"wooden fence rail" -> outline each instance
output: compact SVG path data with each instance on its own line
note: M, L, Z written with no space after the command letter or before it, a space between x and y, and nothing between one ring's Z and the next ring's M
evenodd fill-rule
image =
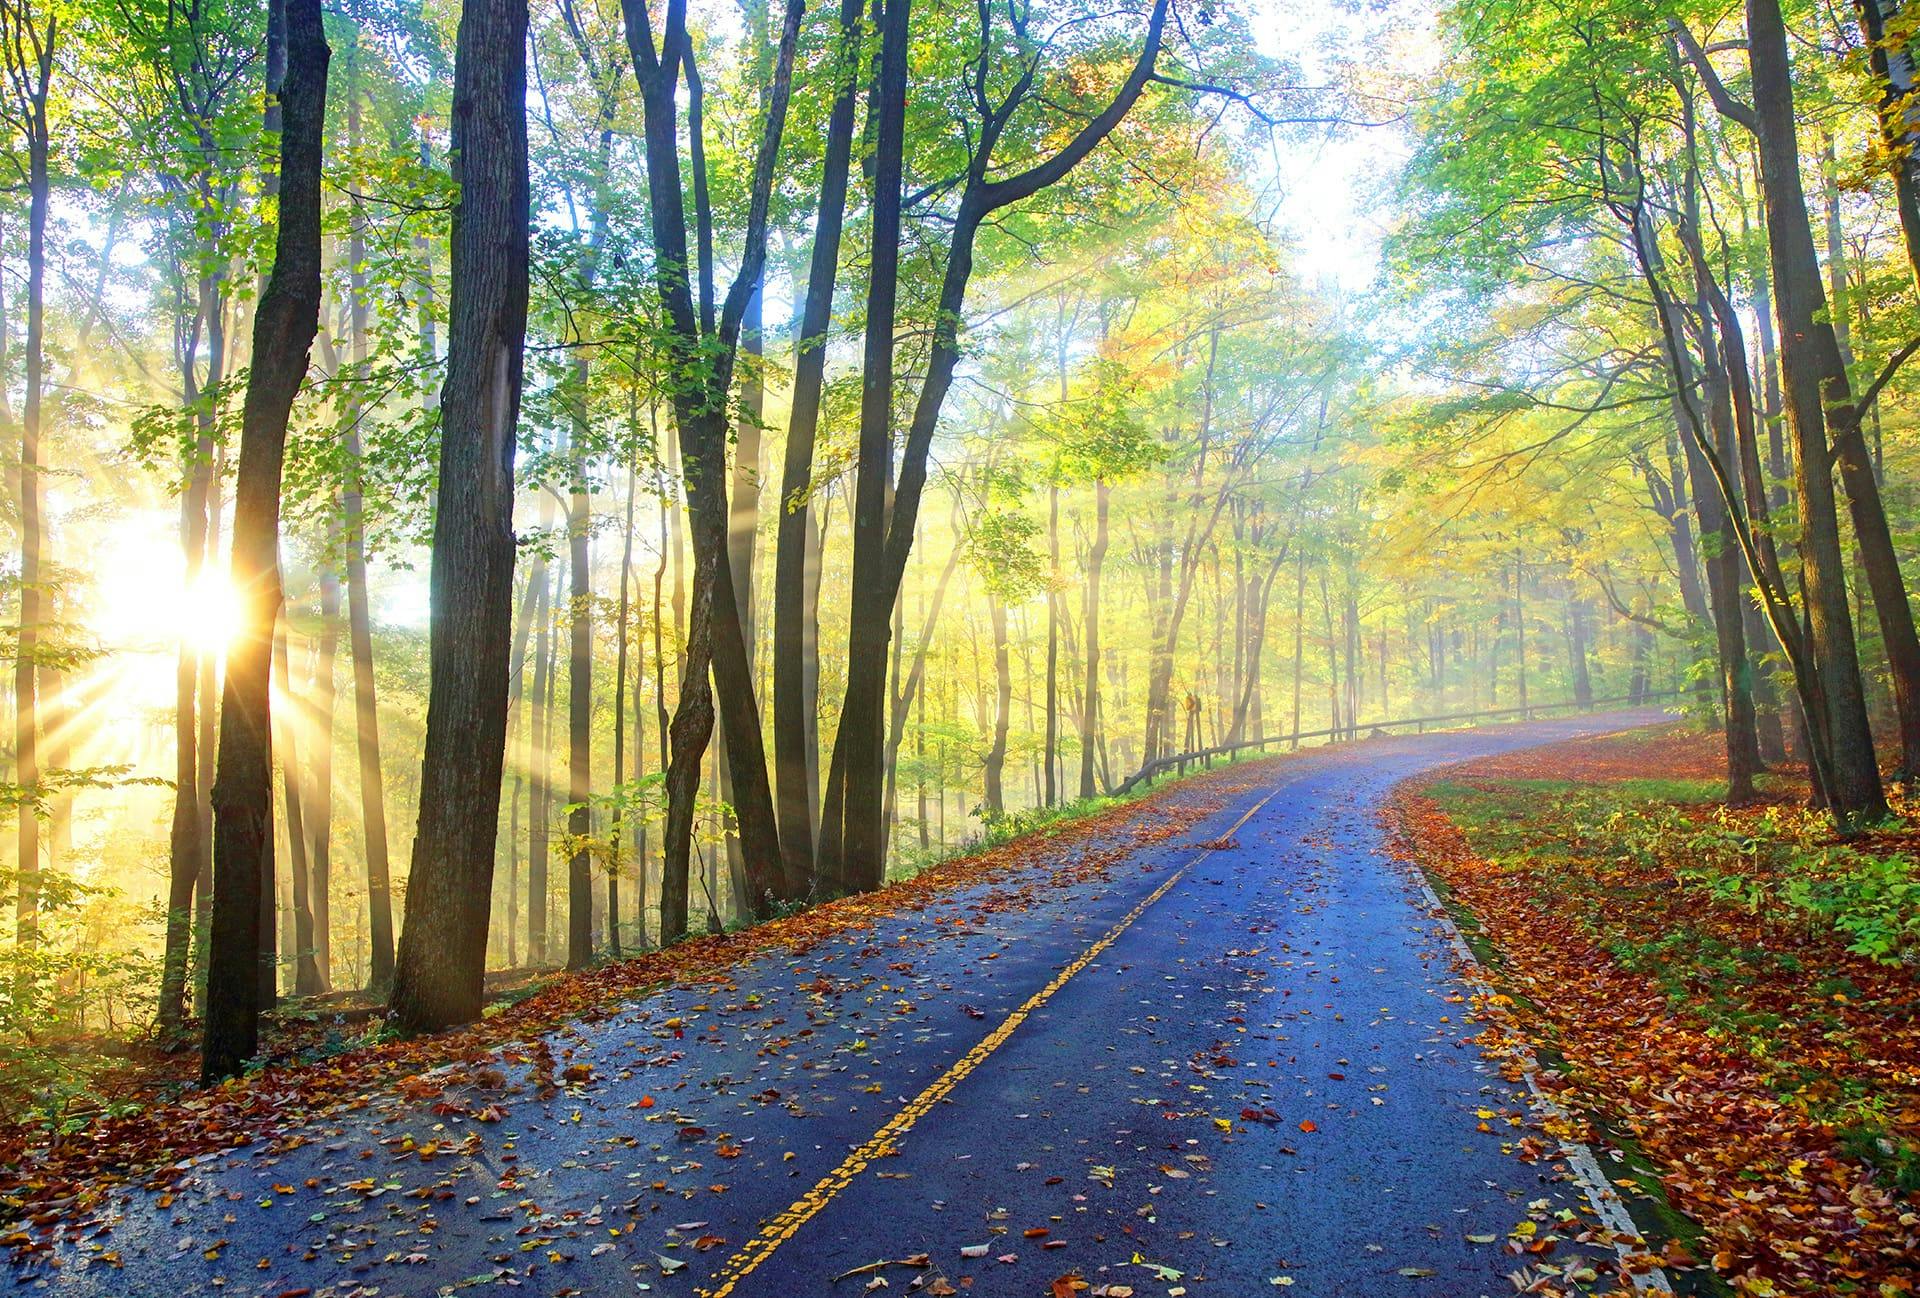
M1621 704L1637 706L1682 694L1679 690L1644 691L1637 696L1620 696L1590 700L1584 703L1574 701L1383 720L1353 725L1293 732L1154 759L1109 791L1112 796L1122 795L1176 766L1183 774L1189 762L1211 765L1214 758L1254 749L1263 750L1276 743L1297 746L1301 740L1351 738L1410 727L1422 734L1427 727L1508 717L1529 720L1541 713L1573 711L1584 712Z

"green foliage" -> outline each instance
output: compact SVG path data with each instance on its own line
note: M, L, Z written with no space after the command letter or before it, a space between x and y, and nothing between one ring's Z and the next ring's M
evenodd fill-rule
M1033 546L1041 531L1041 523L1025 513L991 507L973 519L966 542L969 561L981 577L985 588L1002 601L1018 601L1045 588L1047 578L1043 557Z

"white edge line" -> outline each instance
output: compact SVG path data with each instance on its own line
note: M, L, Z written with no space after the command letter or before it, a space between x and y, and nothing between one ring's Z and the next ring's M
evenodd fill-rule
M1603 1224L1614 1234L1613 1247L1637 1292L1669 1294L1674 1292L1663 1268L1657 1267L1638 1273L1626 1264L1633 1253L1618 1236L1625 1235L1645 1241L1642 1233L1625 1208L1620 1196L1605 1177L1591 1148L1585 1142L1562 1137L1560 1149L1580 1189ZM1475 956L1428 879L1424 865L1409 856L1415 879L1435 919L1439 923L1464 967L1478 971L1491 988L1494 980ZM1541 1089L1537 1077L1539 1064L1530 1044L1522 1039L1519 1043L1526 1081L1536 1108L1547 1117L1571 1123L1571 1114Z

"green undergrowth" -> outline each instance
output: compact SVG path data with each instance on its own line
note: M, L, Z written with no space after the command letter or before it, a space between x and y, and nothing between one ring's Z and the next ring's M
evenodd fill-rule
M1902 1191L1920 1191L1920 1134L1911 1121L1915 1096L1858 1060L1914 1050L1913 984L1920 969L1920 837L1909 830L1838 841L1824 817L1787 800L1739 810L1723 806L1724 785L1709 780L1635 778L1594 784L1535 779L1439 783L1428 789L1480 858L1523 882L1539 909L1572 917L1597 949L1659 990L1672 1012L1704 1026L1712 1039L1751 1063L1779 1101L1830 1127L1839 1146Z
M992 850L1025 836L1055 832L1113 808L1134 803L1193 777L1248 762L1271 758L1277 754L1255 750L1213 758L1211 765L1197 763L1184 772L1172 769L1124 793L1066 800L1048 808L1039 806L995 814L981 807L974 812L981 824L979 830L943 848L936 844L923 849L911 846L895 850L889 864L888 881L906 880L945 862Z

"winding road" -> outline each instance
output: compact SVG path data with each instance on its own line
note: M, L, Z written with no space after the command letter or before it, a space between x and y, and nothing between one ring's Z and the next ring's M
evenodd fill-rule
M1473 1048L1454 937L1416 878L1385 854L1377 812L1394 783L1449 762L1658 721L1660 713L1637 712L1353 744L1250 764L1160 793L1145 813L1097 838L1063 841L1053 872L1009 905L1003 884L950 891L922 909L735 970L732 980L660 991L609 1018L552 1035L557 1088L463 1070L309 1129L297 1148L252 1148L199 1160L165 1197L133 1190L90 1232L15 1273L21 1286L92 1295L441 1295L511 1287L528 1294L802 1298L874 1292L1021 1298L1058 1294L1457 1298L1514 1293L1513 1272L1575 1289L1604 1288L1616 1257L1578 1174L1592 1159L1539 1133L1526 1084L1507 1081Z

